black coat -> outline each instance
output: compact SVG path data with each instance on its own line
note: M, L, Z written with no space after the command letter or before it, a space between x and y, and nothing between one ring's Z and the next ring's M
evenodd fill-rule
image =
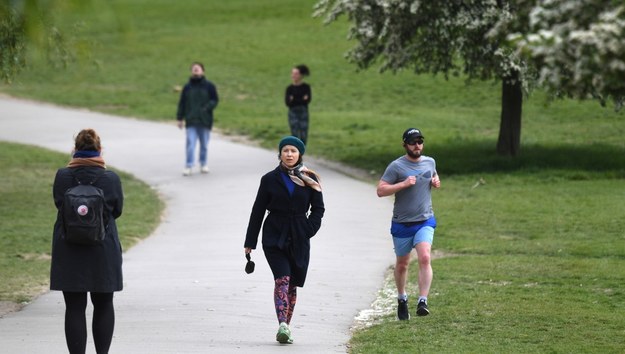
M104 194L107 211L110 215L105 239L99 244L94 246L85 246L67 243L61 236L62 221L59 211L54 227L52 245L52 254L50 280L50 289L75 292L112 292L122 290L123 285L122 270L122 248L120 243L115 219L122 215L123 203L123 193L120 179L116 173L108 170L95 182L94 186L101 188ZM53 196L56 209L60 210L66 190L77 184L69 168L62 168L57 171L53 187ZM103 170L98 167L80 167L72 169L77 177L83 182L91 180Z
M251 212L244 247L256 248L260 229L262 224L262 242L263 248L274 247L287 251L293 257L296 264L305 271L308 267L310 252L310 238L314 236L320 228L323 215L325 210L322 193L308 187L302 187L296 184L292 195L289 194L286 184L282 178L280 168L278 167L262 176L256 198ZM266 211L269 211L263 223Z

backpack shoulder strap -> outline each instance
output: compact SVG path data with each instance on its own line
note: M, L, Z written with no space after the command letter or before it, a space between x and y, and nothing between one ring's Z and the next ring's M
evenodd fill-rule
M102 176L103 176L106 171L106 170L103 169L102 172L97 173L93 180L87 184L92 185ZM79 186L85 184L79 179L78 178L74 172L74 169L70 169L72 168L69 169L72 176Z
M94 178L89 184L92 185L101 177L103 176L106 171L105 169L102 169L102 171L96 174L96 176Z

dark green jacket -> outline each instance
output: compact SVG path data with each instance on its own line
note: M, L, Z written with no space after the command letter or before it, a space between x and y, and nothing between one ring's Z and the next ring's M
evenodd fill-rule
M187 126L203 126L212 129L213 123L213 111L216 107L219 99L215 85L211 82L207 80L203 76L199 78L192 77L184 87L179 100L177 115L178 120L185 120Z

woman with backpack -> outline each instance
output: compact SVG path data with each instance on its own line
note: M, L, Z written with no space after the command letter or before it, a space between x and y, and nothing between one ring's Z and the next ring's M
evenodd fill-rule
M85 312L88 292L94 308L92 326L93 339L97 353L107 353L111 344L115 320L113 301L113 293L122 290L122 250L115 221L122 213L124 198L120 178L115 172L108 170L101 155L102 151L100 137L93 129L84 129L76 136L72 158L67 166L57 171L53 186L53 200L58 211L53 233L50 281L50 290L62 291L66 307L65 314L65 334L67 346L70 353L86 353L87 325Z

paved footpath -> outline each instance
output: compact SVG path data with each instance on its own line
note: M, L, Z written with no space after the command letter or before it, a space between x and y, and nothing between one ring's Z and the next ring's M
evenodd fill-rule
M388 233L391 204L388 198L380 199L375 194L375 187L309 161L307 165L320 173L323 183L326 212L321 230L312 240L311 264L306 286L300 289L292 325L295 345L280 345L275 340L277 325L272 301L273 283L271 274L260 248L253 253L257 271L250 275L244 273L243 242L249 215L261 175L277 166L277 150L271 151L232 142L216 134L212 135L209 148L210 174L183 177L184 133L173 124L157 123L53 106L0 96L0 140L32 144L70 154L74 135L82 128L94 128L102 137L105 159L109 165L131 173L157 189L167 205L161 224L151 236L124 253L124 290L115 295L116 325L111 353L272 353L283 352L312 353L346 353L353 318L362 310L369 308L383 282L384 272L393 261L392 245ZM64 303L60 292L48 292L20 311L0 318L0 353L66 353L63 328ZM87 353L95 352L90 333Z

